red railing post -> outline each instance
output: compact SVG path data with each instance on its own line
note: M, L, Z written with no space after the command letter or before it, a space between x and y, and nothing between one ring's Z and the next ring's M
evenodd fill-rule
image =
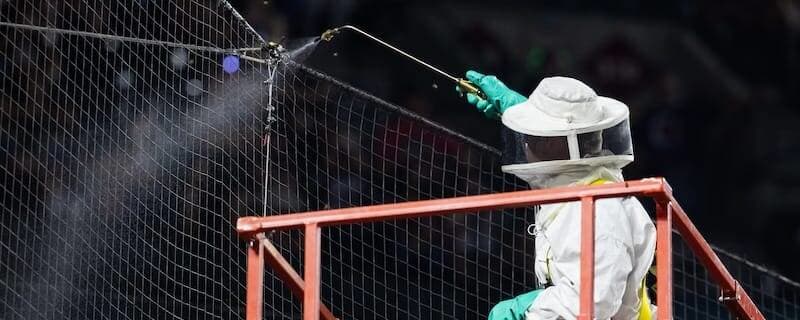
M594 302L594 240L595 222L594 218L595 206L595 199L590 196L581 198L581 259L580 288L580 305L578 320L593 320Z
M672 320L672 206L670 202L661 200L657 200L656 205L656 228L657 232L656 253L656 275L658 283L657 294L657 303L658 309L657 313L658 319L668 320Z
M312 223L305 225L304 244L304 280L305 284L303 308L303 320L319 320L320 312L320 283L321 261L321 231L318 224Z
M246 287L246 320L262 320L263 298L263 284L264 266L263 247L260 240L261 237L252 237L248 242L247 255L247 267L246 276L247 280Z

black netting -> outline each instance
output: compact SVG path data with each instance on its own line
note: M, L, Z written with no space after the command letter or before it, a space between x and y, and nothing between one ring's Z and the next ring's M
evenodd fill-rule
M277 120L270 147L273 153L269 187L268 212L272 214L480 194L526 189L527 184L500 171L499 152L444 129L428 121L299 65L291 64L289 68L281 68L275 80L279 88L275 96ZM323 299L336 315L348 319L430 319L441 318L476 319L487 314L493 303L535 286L533 263L533 240L525 231L534 218L532 208L478 215L427 218L393 222L365 224L323 229ZM299 317L300 303L295 299L274 305L276 295L287 297L279 280L268 285L268 314ZM302 257L300 232L272 234L272 238L300 271Z
M499 152L296 63L268 65L233 53L261 56L262 41L224 1L56 1L0 0L0 204L0 319L239 319L243 317L245 243L233 231L237 217L479 194L526 189L526 184L501 172ZM441 217L324 228L323 301L342 319L483 319L495 303L534 288L533 239L524 232L533 219L532 208L454 217ZM726 314L716 302L716 289L684 248L675 247L675 314L678 319L726 318ZM796 319L799 288L791 282L725 253L723 257L770 319ZM265 280L265 317L293 320L300 317L300 304L270 270ZM302 264L301 231L271 233L269 237L299 271Z
M0 21L53 29L42 31L0 24L0 177L2 181L0 232L0 319L146 319L240 318L242 306L242 245L232 229L238 213L260 209L261 134L266 100L261 67L241 60L237 71L221 67L225 54L116 39L65 33L59 29L226 48L260 46L260 39L221 1L77 1L1 1Z
M231 6L226 0L172 0L168 1L146 0L105 1L81 0L66 1L46 0L39 1L29 0L3 0L2 4L2 23L53 28L81 32L90 32L119 37L127 37L143 40L173 42L188 45L238 49L245 48L260 47L263 41ZM64 43L64 35L51 31L39 35L40 39L30 39L52 46ZM107 42L108 49L113 49L120 44L119 40ZM18 45L27 45L21 41Z
M488 193L527 189L525 183L501 172L499 152L471 141L396 107L299 65L291 64L292 68L281 68L276 77L278 88L275 97L277 121L270 148L273 152L267 214L273 214ZM495 303L536 288L533 270L533 240L524 231L533 220L533 209L464 215L323 228L323 302L344 319L483 319ZM676 235L674 265L675 319L729 319L729 312L717 301L719 290L682 241ZM769 319L796 319L800 308L800 285L720 250L720 257ZM268 277L266 313L273 316L300 317L300 302L283 289L283 283L274 276ZM297 270L302 270L302 232L294 231L270 235Z

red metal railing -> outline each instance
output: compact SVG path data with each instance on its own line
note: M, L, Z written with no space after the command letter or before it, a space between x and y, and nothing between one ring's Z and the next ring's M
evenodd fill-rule
M237 221L237 230L241 236L249 239L247 275L247 320L262 320L264 263L269 264L286 283L295 295L303 297L303 316L305 320L336 319L329 309L320 302L321 244L321 228L335 225L430 216L476 213L481 211L529 206L559 202L582 201L581 249L580 311L578 319L593 320L594 266L594 205L596 199L630 196L651 197L656 203L657 253L656 252L658 286L657 290L658 320L672 319L672 226L674 225L693 252L705 266L712 277L719 285L722 293L720 299L737 317L747 319L765 319L757 307L731 275L674 198L667 182L661 177L596 186L556 188L552 189L524 191L411 202L261 217L243 217ZM264 236L266 231L304 228L304 280L297 273Z

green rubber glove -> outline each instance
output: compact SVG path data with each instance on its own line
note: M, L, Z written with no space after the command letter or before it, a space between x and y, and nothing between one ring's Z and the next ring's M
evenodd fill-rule
M531 306L538 296L545 289L539 289L518 296L512 299L502 301L493 307L488 316L487 320L524 320L527 309Z
M467 101L475 106L489 118L499 118L505 110L528 99L526 97L510 89L502 82L493 75L485 75L471 70L466 72L466 78L480 88L488 99L481 99L474 94L467 93ZM460 87L456 86L457 91L461 92Z

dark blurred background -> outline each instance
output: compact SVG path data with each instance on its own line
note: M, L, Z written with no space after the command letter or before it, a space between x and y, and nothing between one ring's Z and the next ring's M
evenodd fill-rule
M630 106L637 161L625 169L627 179L655 176L665 176L696 224L712 243L774 268L796 280L800 278L794 259L800 252L800 195L796 181L800 176L800 146L797 103L791 96L798 90L798 32L800 28L800 5L793 0L763 1L630 1L473 1L243 0L231 2L266 40L289 42L318 35L328 28L351 23L459 77L469 68L496 75L510 87L527 96L543 77L557 75L575 77L587 83L601 95L619 99ZM468 136L501 149L501 123L485 118L455 94L453 83L353 33L341 33L331 43L322 42L305 63L379 97L398 104Z

